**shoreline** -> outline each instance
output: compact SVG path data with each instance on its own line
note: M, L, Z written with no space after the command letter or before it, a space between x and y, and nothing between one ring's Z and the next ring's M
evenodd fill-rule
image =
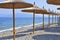
M29 25L28 25L20 27L21 26L17 27L16 26L16 30L20 29L24 27L32 27L32 24L31 24ZM10 29L2 30L1 29L0 33L11 31L14 29L12 28L8 28ZM35 26L43 23L41 21L40 23L36 23Z
M32 24L24 26L20 27L22 26L16 27L16 30L18 30L22 28L24 28L28 27L26 28L31 27L34 25ZM0 33L12 31L14 29L12 28L8 28L10 29L2 30L1 29ZM35 26L42 26L43 22L39 22L41 23L35 23ZM44 22L45 24L43 25L48 25L48 22Z
M23 40L28 39L26 40L30 39L31 40L30 35L32 37L36 35L40 35L47 34L56 34L60 35L60 33L52 33L54 32L50 33L52 32L47 32L48 28L45 33L44 30L40 30L40 28L43 26L41 24L43 23L38 23L36 24L35 25L35 31L33 35L29 33L32 33L33 32L32 29L32 24L30 25L25 26L20 28L21 27L17 27L16 30L16 39L19 40ZM9 40L13 40L13 33L12 29L10 29L1 33L0 34L0 39L2 40L6 40L4 39ZM45 22L45 23L46 28L48 23L46 22ZM55 26L55 25L54 24L54 26ZM53 26L52 25L52 27L53 27ZM51 30L52 30L52 29L51 28ZM54 31L55 31L55 30L54 29Z

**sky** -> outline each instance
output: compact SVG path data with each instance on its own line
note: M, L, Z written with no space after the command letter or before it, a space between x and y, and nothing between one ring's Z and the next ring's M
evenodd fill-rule
M32 3L33 5L34 1L35 1L36 5L40 8L43 8L43 5L45 9L48 10L50 9L52 12L52 9L54 13L55 11L58 12L60 11L60 10L58 10L56 9L60 6L55 5L47 4L46 0L26 0L22 0L29 3ZM0 17L12 17L12 9L8 9L0 8ZM23 9L15 9L15 16L18 17L32 17L32 13L22 12L20 11ZM42 17L42 14L36 14L36 17ZM0 2L4 1L6 0L0 0ZM46 18L48 15L45 15Z

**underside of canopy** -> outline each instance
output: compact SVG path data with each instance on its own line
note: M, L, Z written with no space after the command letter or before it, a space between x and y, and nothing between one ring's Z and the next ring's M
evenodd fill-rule
M31 9L33 10L22 10L22 12L34 12L38 14L39 13L46 13L48 11L44 10L35 10Z
M60 0L47 0L47 3L50 4L56 5L60 5Z
M22 1L3 1L5 2L0 2L0 8L13 8L13 4L14 4L14 8L23 8L32 7L33 5L29 3Z

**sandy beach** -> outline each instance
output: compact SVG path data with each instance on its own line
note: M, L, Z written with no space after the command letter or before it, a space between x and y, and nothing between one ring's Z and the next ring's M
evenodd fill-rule
M29 25L30 27L27 27L26 26L21 28L16 28L17 30L16 30L16 40L60 40L60 33L59 33L60 32L60 29L56 23L55 25L52 25L48 27L47 23L45 24L45 29L43 30L41 29L42 28L42 23L35 24L35 33L34 34L32 34L32 27L31 27L32 25ZM0 40L13 40L13 33L12 30L9 29L9 31L4 31L4 32L0 33ZM48 28L47 27L48 27ZM53 38L52 38L53 37Z

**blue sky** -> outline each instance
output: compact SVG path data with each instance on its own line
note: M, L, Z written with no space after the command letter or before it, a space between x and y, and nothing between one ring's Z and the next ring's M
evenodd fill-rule
M48 9L46 10L50 9L52 12L52 9L55 13L55 11L58 12L60 11L56 9L59 7L59 6L47 4L46 1L46 0L23 0L29 3L32 3L32 5L34 1L35 1L37 6L41 8L43 8L44 5L45 9ZM0 17L12 17L12 9L4 9L0 8ZM31 17L32 15L32 13L27 13L21 12L21 9L15 9L16 18L17 17ZM37 17L41 17L43 15L40 14L38 14L40 15L36 14ZM5 0L0 0L0 2L3 1ZM46 17L48 16L46 15L45 15Z

